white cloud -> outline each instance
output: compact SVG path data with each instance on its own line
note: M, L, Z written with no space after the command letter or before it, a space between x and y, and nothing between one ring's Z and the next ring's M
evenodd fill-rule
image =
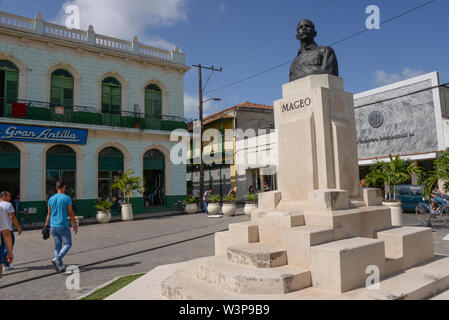
M169 26L187 19L186 12L186 5L188 0L81 0L69 0L63 4L59 14L55 19L55 23L65 25L66 15L64 8L68 5L77 5L80 10L80 25L82 30L87 30L88 25L93 25L95 32L101 34L126 40L131 41L134 35L138 36L139 42L169 49L173 49L174 45L162 39L145 35L145 31L148 27L157 26Z
M199 105L198 98L191 95L185 92L184 95L184 116L187 118L192 118L199 119ZM213 103L213 99L203 104L203 117L205 117L216 112L220 111L219 105ZM207 100L210 98L203 95L203 101Z
M401 74L395 73L393 73L389 74L382 70L376 70L374 74L375 78L375 81L377 85L381 86L408 79L419 76L425 73L424 71L420 70L414 70L410 68L405 68L402 72Z

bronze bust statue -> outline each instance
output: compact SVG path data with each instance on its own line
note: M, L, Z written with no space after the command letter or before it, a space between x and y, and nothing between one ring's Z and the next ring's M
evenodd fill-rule
M338 76L338 64L336 56L333 49L331 47L319 46L313 41L317 34L314 23L307 19L303 19L298 23L297 30L297 39L300 40L301 44L298 54L291 65L290 70L290 82L314 74L330 74Z

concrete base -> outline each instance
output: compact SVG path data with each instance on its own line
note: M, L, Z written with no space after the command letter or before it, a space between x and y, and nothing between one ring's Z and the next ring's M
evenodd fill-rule
M409 269L404 272L380 281L378 290L370 290L366 288L355 289L341 294L329 292L318 288L310 287L297 291L285 294L239 294L224 290L212 284L197 279L193 272L186 272L191 261L157 267L140 278L111 295L105 300L165 300L169 298L161 293L162 281L170 293L170 299L181 299L210 300L212 296L214 300L407 300L434 299L449 300L449 257L436 256L433 260L423 265Z

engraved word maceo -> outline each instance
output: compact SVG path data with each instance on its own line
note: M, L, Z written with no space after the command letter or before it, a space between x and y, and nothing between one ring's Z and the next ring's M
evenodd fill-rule
M296 101L289 103L283 104L282 107L282 112L286 112L310 106L312 102L311 98L306 98L304 99L296 100Z

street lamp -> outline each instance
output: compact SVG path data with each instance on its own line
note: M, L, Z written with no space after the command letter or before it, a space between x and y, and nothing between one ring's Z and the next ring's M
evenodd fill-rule
M208 99L204 101L203 100L203 104L211 100L217 101L221 101L223 99L219 98L210 98Z
M211 100L217 101L221 101L221 98L210 98L204 101L202 101L202 93L201 91L200 98L199 110L200 116L200 120L199 118L200 124L200 193L201 199L200 203L202 208L204 207L203 196L205 192L204 187L204 174L203 153L203 104ZM201 89L201 85L200 83L200 87Z

